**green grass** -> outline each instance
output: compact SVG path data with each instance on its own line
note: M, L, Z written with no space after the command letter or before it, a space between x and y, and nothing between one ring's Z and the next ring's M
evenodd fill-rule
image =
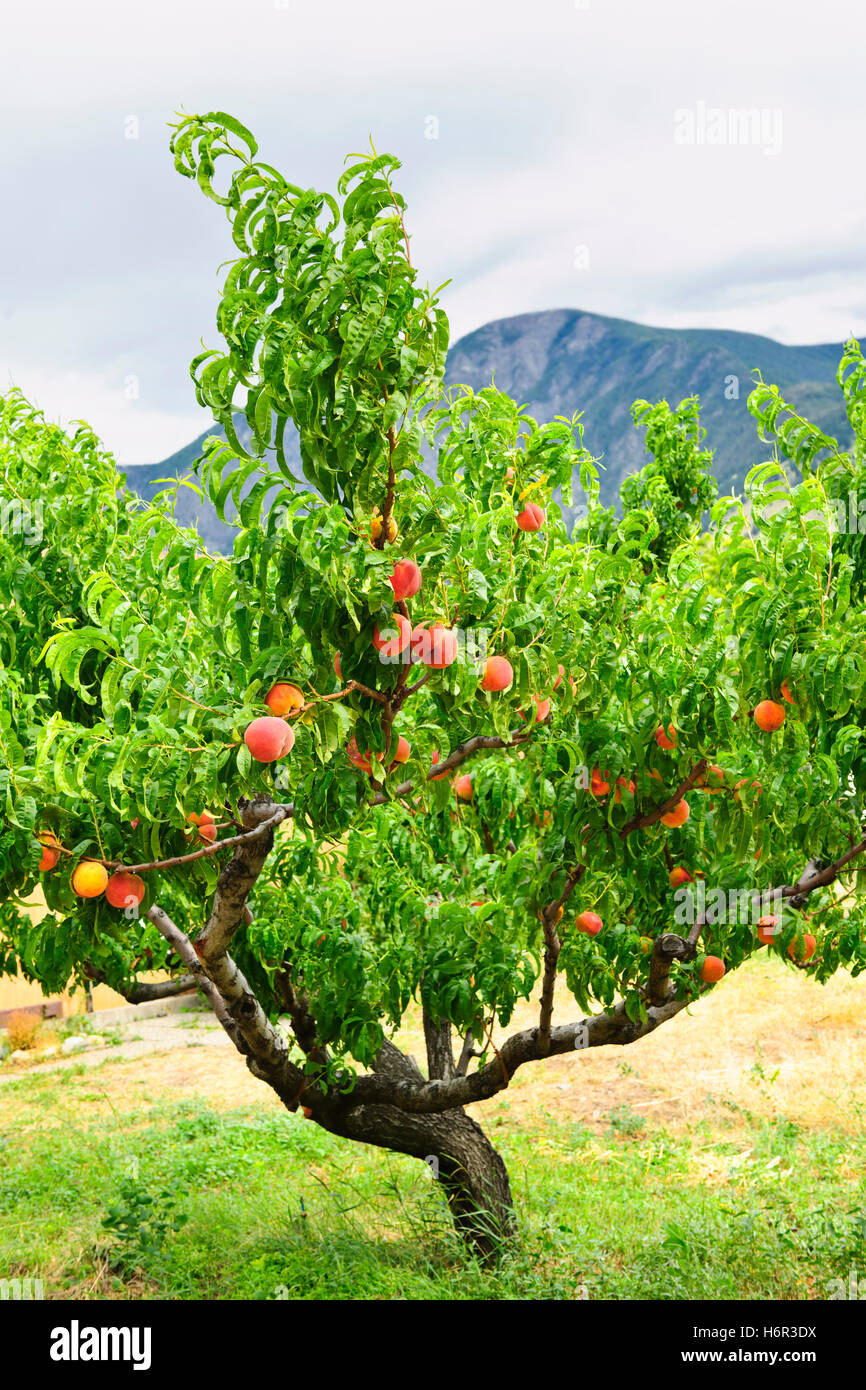
M824 1131L805 1133L785 1119L769 1120L730 1104L681 1134L637 1122L626 1106L612 1110L600 1131L548 1118L530 1135L515 1134L500 1122L492 1136L509 1164L521 1228L520 1244L496 1272L484 1271L458 1247L430 1172L417 1162L340 1141L297 1117L247 1108L220 1112L203 1103L139 1099L121 1114L107 1113L98 1077L80 1067L59 1075L31 1075L2 1088L9 1120L0 1129L0 1276L43 1277L48 1297L223 1299L707 1299L826 1299L829 1280L866 1270L866 1140ZM121 1241L101 1223L130 1181L139 1195L152 1196L157 1216L179 1214L184 1221L160 1242Z

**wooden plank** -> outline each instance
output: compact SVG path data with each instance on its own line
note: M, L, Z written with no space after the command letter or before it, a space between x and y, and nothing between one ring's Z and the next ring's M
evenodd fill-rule
M22 1015L49 1018L63 1017L63 1003L61 999L48 1000L41 1004L25 1005L0 1011L0 1027L5 1026L14 1015Z

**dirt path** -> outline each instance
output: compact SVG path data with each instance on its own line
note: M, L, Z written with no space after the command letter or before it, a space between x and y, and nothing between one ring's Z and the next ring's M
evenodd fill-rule
M6 1064L0 1072L0 1084L30 1076L69 1070L77 1066L94 1067L109 1061L114 1062L134 1060L150 1054L200 1047L219 1048L235 1056L234 1048L219 1023L204 1012L192 1014L184 1013L137 1019L131 1023L112 1027L109 1032L121 1040L72 1054L64 1058L53 1058L44 1062ZM96 1013L93 1025L94 1034L99 1032L99 1019Z

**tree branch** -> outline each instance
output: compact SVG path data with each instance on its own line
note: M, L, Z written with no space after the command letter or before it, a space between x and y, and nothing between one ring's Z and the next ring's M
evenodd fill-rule
M688 961L693 959L697 953L696 942L705 923L704 916L700 914L689 934L689 939L685 939L674 933L664 933L655 939L650 962L649 978L646 993L651 1005L659 1007L667 1001L671 991L670 977L674 960Z
M521 1031L506 1040L495 1061L468 1076L458 1071L450 1080L439 1079L422 1082L368 1076L359 1078L353 1096L354 1104L385 1103L413 1113L437 1113L486 1099L506 1087L517 1069L525 1063L587 1047L632 1044L686 1008L692 1000L668 997L660 1002L650 1001L645 1022L633 1022L626 1013L623 1000L610 1011L550 1029L549 1044L543 1054L540 1045L540 1028ZM773 889L767 897L802 898L833 881L845 865L866 851L866 837L831 864L817 870L813 860L797 884ZM660 950L655 985L659 992L665 989L673 959L693 959L705 920L700 913L685 939L668 932L655 943L665 942L664 951ZM461 1066L468 1051L464 1043ZM666 961L667 977L660 967Z
M382 510L382 525L380 535L373 543L377 549L382 549L387 542L389 527L395 499L395 488L396 478L393 460L397 444L397 440L393 424L388 429L387 435L389 448L388 461L388 474L385 499Z
M424 1084L424 1079L420 1069L414 1059L400 1051L389 1039L384 1038L379 1051L371 1064L372 1071L381 1079L407 1080Z
M284 817L278 813L269 797L259 795L242 805L241 814L246 833L234 839L235 852L222 871L217 887L210 916L196 942L196 951L213 979L213 968L227 949L236 931L243 922L247 899L273 846L273 831Z
M479 823L486 852L491 856L495 854L495 844L489 827L487 823L483 818L479 817Z
M474 753L481 750L509 748L517 744L526 742L532 738L534 730L515 730L506 738L498 736L474 736L453 750L444 761L432 765L424 780L430 781L446 774L458 766ZM371 798L370 805L377 805L406 796L416 784L410 778L389 791L380 791ZM549 714L540 724L549 722Z
M258 823L237 836L214 842L194 852L160 861L155 861L128 866L118 861L100 861L111 867L120 867L129 873L137 873L179 866L214 854L228 848L234 848L268 833L283 821L294 815L294 806L290 804L275 804L271 802L272 814L269 820Z
M195 976L219 1020L254 1076L270 1085L290 1111L297 1109L298 1098L305 1084L304 1073L289 1060L287 1040L268 1020L245 978L227 954L222 954L214 965L199 956L195 945L155 903L146 914Z
M410 1113L438 1113L486 1099L505 1088L517 1069L528 1062L542 1059L538 1047L538 1028L530 1028L513 1035L503 1045L495 1060L470 1075L455 1075L451 1080L411 1081L370 1075L359 1077L352 1095L353 1105L390 1104ZM659 1008L649 1008L645 1022L635 1023L626 1015L624 1002L618 1003L611 1012L588 1017L577 1022L552 1028L548 1055L559 1055L587 1047L610 1045L628 1045L647 1035L688 1006L690 999L670 1000Z
M317 1026L309 1007L309 1002L305 994L295 989L291 976L291 965L287 963L282 971L276 975L276 982L285 1008L290 1018L293 1033L301 1049L312 1061L325 1064L329 1061L328 1050L320 1044L317 1033Z
M534 736L534 728L512 731L507 738L496 736L475 736L467 740L456 748L441 762L433 765L427 775L427 781L448 772L461 764L470 756L479 750L509 748L515 745L529 741ZM549 722L549 715L540 723Z
M818 888L827 886L837 878L842 868L853 859L866 852L866 837L852 847L836 861L822 868L818 868L819 861L811 860L798 884L776 888L764 896L766 901L779 897L786 899L802 898L804 902L808 896Z
M452 1027L449 1021L436 1021L424 1010L423 1019L428 1065L428 1071L430 1079L450 1079L455 1073L452 1045Z
M237 1027L216 987L207 975L195 951L193 944L186 935L156 903L147 910L146 916L171 945L175 952L188 968L198 986L204 994L214 1013L234 1044L238 1046Z
M674 933L665 933L655 939L651 960L647 996L653 1006L660 1006L669 998L672 966L675 960L688 961L695 959L699 939L706 922L705 912L700 912L685 939ZM811 893L835 880L843 867L853 859L866 851L866 838L858 844L854 845L838 860L828 865L823 865L817 859L810 860L797 883L789 886L780 886L761 894L762 903L769 903L777 898L788 899L795 908L802 909Z
M465 1035L456 1069L456 1075L460 1076L465 1075L470 1060L473 1056L477 1055L474 1050L474 1039L471 1030Z
M544 908L541 915L545 942L544 967L538 1033L539 1056L548 1056L556 975L561 945L557 929L558 912L586 872L586 865L581 864L568 875L562 895Z
M198 984L197 978L191 973L156 982L143 982L136 980L130 985L125 982L109 981L105 972L93 966L88 962L82 967L88 979L96 983L103 983L134 1005L174 997L196 988Z
M250 919L247 898L272 847L274 827L285 816L276 814L274 804L268 796L258 795L252 800L242 803L240 808L245 831L238 839L233 856L221 873L208 922L193 945L186 938L183 957L187 962L190 951L207 978L213 983L236 1029L232 1037L252 1073L270 1085L290 1109L296 1109L301 1089L313 1090L320 1099L322 1094L297 1066L290 1062L288 1043L284 1035L271 1024L245 977L228 953L228 946L241 924Z
M691 789L707 767L707 758L702 758L694 765L686 778L674 794L664 802L646 814L636 814L622 828L619 832L620 839L625 840L632 830L646 828L658 822L663 815L673 810L684 796L687 791Z
M433 673L431 670L428 670L425 675L413 684L402 691L402 699L401 703L419 690L431 677Z

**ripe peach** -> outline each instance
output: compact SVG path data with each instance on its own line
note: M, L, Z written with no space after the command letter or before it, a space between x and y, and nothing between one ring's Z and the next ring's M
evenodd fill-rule
M371 762L363 756L358 748L357 742L354 736L348 740L346 748L347 758L356 766L367 772L371 771Z
M272 714L280 717L293 714L303 708L305 701L302 691L295 685L289 683L279 682L272 687L265 698L265 703L270 709Z
M422 577L420 569L416 563L408 558L395 563L393 574L389 577L389 581L394 591L395 600L399 601L414 596L420 591L422 583Z
M411 749L410 745L406 739L402 736L398 736L397 746L396 750L393 754L394 761L405 764L410 757Z
M121 870L114 873L109 877L105 891L107 901L116 908L127 908L133 901L136 905L141 903L145 895L146 888L144 881L139 875Z
M382 534L383 526L382 518L378 515L374 515L371 522L371 541L376 542ZM397 533L397 525L392 514L388 520L388 541L392 542L396 539Z
M715 764L709 764L706 770L697 780L695 786L712 796L723 787L725 774L724 769Z
M580 932L595 936L602 930L603 924L601 917L597 913L590 911L585 911L576 917L576 926Z
M747 777L736 782L733 797L735 801L740 802L740 789L745 786L748 781ZM754 789L759 793L762 791L762 785L756 781L752 781L750 785Z
M99 896L105 891L108 881L108 875L106 869L101 863L91 860L82 860L77 866L72 875L71 883L74 893L84 898L95 898Z
M757 926L756 933L758 940L764 945L772 944L778 931L779 918L774 915L765 915L760 918Z
M593 795L599 797L607 794L610 791L609 772L605 771L603 775L597 767L592 769L591 776L591 785L590 790Z
M684 824L689 816L689 805L684 799L679 801L672 811L665 814L661 817L661 822L665 825L671 827L678 827Z
M339 680L343 680L341 669L340 656L340 652L336 652L333 662L333 667L336 675Z
M687 882L692 882L693 879L689 872L683 867L674 867L669 874L669 880L672 888L676 888Z
M635 785L633 781L619 776L616 780L616 788L614 794L614 800L615 804L622 804L623 787L629 795L633 796L635 792Z
M666 733L662 725L658 726L655 732L655 738L658 745L662 750L667 751L675 749L677 745L677 736L673 724L670 722Z
M413 661L418 661L432 669L442 669L453 664L457 656L457 636L453 630L444 627L442 623L437 621L428 626L420 625L411 630L411 654Z
M412 632L411 622L401 614L394 612L393 617L393 627L387 628L384 636L380 634L378 626L375 627L372 642L382 661L392 660L399 656L408 646Z
M294 747L295 737L294 731L284 719L273 716L265 716L253 720L246 730L244 736L244 741L253 758L261 762L274 762L286 754Z
M524 532L536 532L540 530L545 520L545 511L539 506L531 502L526 505L526 509L517 515L517 527Z
M45 872L53 870L59 861L60 857L60 847L59 842L53 832L44 831L39 834L39 839L43 847L41 858L38 866L40 871Z
M481 688L486 691L497 692L508 688L512 683L514 674L512 665L505 657L493 655L487 659L481 681Z
M764 700L755 707L753 714L754 719L759 728L765 732L775 731L781 727L785 720L785 711L783 706L771 700Z
M535 704L536 710L533 722L541 722L550 714L551 702L547 699L542 699L534 693L531 697ZM525 722L526 716L525 712L518 712L518 717Z
M806 961L814 955L816 947L816 939L812 934L806 933L801 940L797 937L790 943L787 953L792 960L799 961Z
M190 822L198 827L197 839L213 843L217 835L216 826L211 815L208 811L203 811L200 815L196 812L190 813L187 818Z
M709 955L705 957L700 973L701 979L707 983L716 983L723 977L726 972L726 968L724 962L718 957L713 955Z
M432 763L435 767L440 761L439 750L433 750L432 759ZM446 780L449 774L445 772L433 776L431 780Z
M791 694L787 678L782 681L780 688L782 697L788 703L794 704L795 700Z
M361 754L358 747L355 737L354 736L349 739L346 749L347 755L352 764L368 774L372 771L372 753L368 751L366 754ZM375 754L377 760L381 761L383 756L382 751Z
M455 792L458 798L465 801L471 800L473 796L473 787L471 777L467 774L463 774L456 779L454 783Z

